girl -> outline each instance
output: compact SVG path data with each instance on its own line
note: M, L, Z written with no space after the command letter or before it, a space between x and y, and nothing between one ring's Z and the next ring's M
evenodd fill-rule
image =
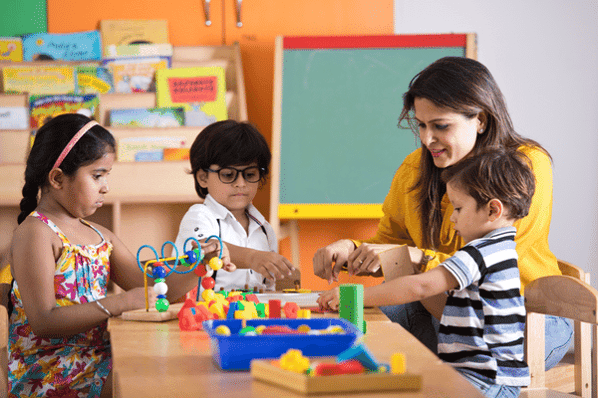
M145 307L145 291L143 287L143 273L139 270L135 258L115 235L104 227L84 220L102 206L109 189L107 179L115 160L115 140L107 130L83 115L65 114L56 117L39 129L28 158L19 216L11 247L11 270L14 280L11 296L12 310L9 331L9 397L38 397L53 396L88 397L111 396L111 369L110 346L106 331L107 319L126 311ZM195 277L173 274L169 297L179 298L196 283ZM110 279L127 292L106 297L106 287ZM215 253L217 244L211 242L202 249ZM149 289L150 303L155 303L156 298L153 289ZM226 257L224 263L231 267Z
M513 126L502 94L492 75L485 66L475 60L459 57L445 57L431 64L413 78L404 97L404 106L399 120L409 122L414 134L421 140L421 148L408 155L396 173L383 206L384 215L379 224L376 236L364 242L341 240L317 251L313 261L315 274L330 281L337 279L340 268L346 263L349 273L380 273L378 253L396 245L407 245L413 258L425 259L412 272L426 271L432 269L452 255L463 245L463 240L453 230L450 216L453 209L446 194L446 185L440 178L441 171L490 147L519 150L530 158L536 181L536 189L528 215L515 223L518 232L516 238L522 288L532 280L544 276L560 274L556 258L548 246L548 240L552 203L552 174L550 156L540 144L517 133ZM383 309L392 319L402 325L436 353L437 342L437 323L419 302ZM546 344L547 368L554 366L565 354L571 341L572 327L570 322L562 318L546 316Z

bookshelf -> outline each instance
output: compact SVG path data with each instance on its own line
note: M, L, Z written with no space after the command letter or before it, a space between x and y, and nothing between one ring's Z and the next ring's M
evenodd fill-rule
M159 251L163 243L176 238L179 223L190 204L200 202L194 188L192 176L187 173L190 168L188 161L169 161L165 162L116 162L109 178L110 190L105 203L89 220L95 221L113 230L134 254L141 245L148 244L153 246ZM4 250L10 242L19 210L27 150L29 146L29 130L0 130L0 253ZM247 108L240 48L238 43L228 46L210 46L174 47L171 67L212 66L221 66L225 68L227 109L229 119L247 120ZM156 93L143 93L121 94L101 94L97 120L103 125L108 126L109 110L119 108L140 108L156 106ZM107 126L116 139L130 137L153 136L184 136L189 146L202 127L154 128L124 128ZM0 95L0 107L27 106L27 95ZM4 66L21 64L0 63L0 69ZM56 61L48 64L59 65L63 63Z

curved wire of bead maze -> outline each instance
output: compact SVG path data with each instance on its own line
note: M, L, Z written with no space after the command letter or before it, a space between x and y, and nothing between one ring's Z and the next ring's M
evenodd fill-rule
M160 313L168 310L170 304L166 298L167 286L164 279L173 273L186 274L194 271L197 266L203 262L204 254L197 238L190 237L184 243L183 248L186 248L188 242L192 240L197 244L197 248L185 252L183 256L179 256L178 250L174 243L170 241L165 242L162 246L161 251L161 258L159 258L156 250L150 245L143 245L138 249L137 256L137 263L144 275L144 280L146 311L149 311L148 282L147 280L148 276L155 279L154 289L158 295L158 300L156 303L156 308ZM211 239L218 239L220 249L219 256L212 258L206 268L209 266L211 271L222 268L222 256L223 246L220 237L213 235L206 239L206 243ZM139 255L143 248L148 248L152 250L155 256L156 260L147 260L142 267ZM175 253L175 257L165 257L165 248L169 243L174 249ZM147 267L152 264L160 264L153 267L151 276L148 274ZM179 261L181 265L189 267L187 271L178 271ZM167 261L174 261L172 269ZM201 281L201 277L199 277L198 284L198 289ZM164 267L168 268L169 272L164 271Z

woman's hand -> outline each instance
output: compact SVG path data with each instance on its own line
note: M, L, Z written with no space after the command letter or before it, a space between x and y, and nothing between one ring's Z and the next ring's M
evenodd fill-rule
M338 311L340 303L340 291L338 287L329 290L321 293L317 300L320 310L327 310Z
M347 270L349 275L380 274L381 277L381 266L379 254L390 249L397 247L397 245L387 244L375 244L363 243L349 255L347 261Z
M313 264L314 274L320 278L328 280L329 284L334 281L338 281L338 276L343 266L347 264L349 256L355 249L355 245L351 240L345 239L333 243L323 248L318 249L313 258Z

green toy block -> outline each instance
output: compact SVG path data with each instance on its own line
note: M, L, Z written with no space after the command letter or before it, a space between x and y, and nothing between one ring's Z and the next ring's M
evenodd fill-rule
M353 324L365 334L366 328L364 317L364 289L362 284L343 284L339 286L340 294L339 317L345 319Z

